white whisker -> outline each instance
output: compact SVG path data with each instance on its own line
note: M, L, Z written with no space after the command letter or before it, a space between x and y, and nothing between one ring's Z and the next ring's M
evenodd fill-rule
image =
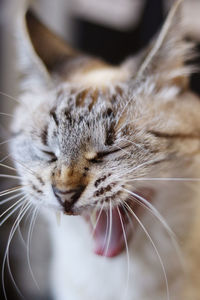
M12 96L6 93L0 91L0 95L7 97L9 99L13 100L19 104L21 104L19 100Z
M19 176L10 175L6 174L0 174L0 177L3 178L15 179L18 180L22 178Z
M121 214L118 207L117 208L118 213L120 220L121 224L124 238L125 245L127 258L127 279L125 289L123 300L124 299L126 298L129 282L130 270L130 260L129 253L128 244L126 236L126 234L123 222L121 215Z
M17 187L13 187L11 188L0 192L0 196L4 196L18 191L19 190L23 189L23 187L21 186L15 186Z
M93 237L97 226L102 213L105 203L104 201L101 207L100 212L99 211L98 216L95 224L92 231L92 235Z
M109 230L108 235L106 248L105 252L105 256L107 254L111 239L112 229L112 206L111 201L110 199L109 206L109 218L110 216L109 225Z
M18 202L19 202L16 207L15 206L9 214L8 212L8 216L7 214L1 222L0 221L0 226L2 226L5 222L18 208L23 205L23 201L25 200L26 196L22 197ZM11 209L10 207L9 210Z
M137 202L139 204L143 204L142 206L149 210L155 218L157 218L161 223L167 232L170 238L175 249L177 255L180 261L182 267L184 270L184 261L182 253L178 243L177 240L175 233L173 231L167 223L164 218L156 208L148 201L143 197L135 193L124 188L121 189L125 190L128 193L132 195L134 199L133 200Z
M187 182L199 182L200 180L200 178L188 178L190 177L186 178L188 177L184 178L178 177L172 178L168 177L170 178L165 177L167 178L162 177L164 178L155 178L157 177L149 178L146 177L142 178L136 178L130 181L175 181L175 182L179 181L182 182L180 181Z
M23 192L20 192L20 193L13 195L5 199L0 201L0 205L2 205L22 195L23 195Z
M124 203L124 204L127 208L129 211L134 217L141 227L148 238L153 247L158 258L163 272L166 287L167 299L168 300L170 300L169 292L169 288L167 276L164 264L162 259L155 244L147 230L141 221L138 217L133 211L129 205L125 202Z
M13 117L11 118L15 117L13 115L8 113L0 112L0 115L4 116Z
M0 146L5 144L8 143L14 139L12 138L9 139L4 141L0 143Z
M2 267L2 282L3 292L6 299L7 300L7 297L5 287L5 278L4 280L5 266L7 260L7 262L8 270L12 281L19 295L24 299L25 299L22 294L17 285L12 274L9 261L9 250L10 244L18 226L24 216L30 207L32 205L29 203L27 203L22 211L21 210L13 225L10 232L6 248L3 260Z
M0 163L0 166L4 167L8 169L16 171L16 168L11 167L7 165Z
M7 209L0 215L0 220L2 217L3 216L8 212L20 202L23 200L20 199L17 201ZM22 198L23 198L23 197L22 196Z
M29 229L28 232L27 249L27 257L28 265L30 272L32 278L38 290L40 290L39 285L35 277L31 266L30 257L30 251L31 239L34 227L38 212L38 205L34 210L30 223Z

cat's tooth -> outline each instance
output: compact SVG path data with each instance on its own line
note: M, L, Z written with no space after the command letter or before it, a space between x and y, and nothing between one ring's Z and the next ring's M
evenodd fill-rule
M56 220L58 226L60 226L61 222L61 212L55 212Z

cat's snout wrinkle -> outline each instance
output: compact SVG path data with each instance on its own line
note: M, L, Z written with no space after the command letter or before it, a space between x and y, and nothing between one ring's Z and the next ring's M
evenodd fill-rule
M73 207L76 202L77 202L85 188L86 187L82 185L75 188L77 189L63 190L58 189L55 185L52 185L52 189L56 198L58 201L64 208L65 213L70 214L74 213L73 212Z

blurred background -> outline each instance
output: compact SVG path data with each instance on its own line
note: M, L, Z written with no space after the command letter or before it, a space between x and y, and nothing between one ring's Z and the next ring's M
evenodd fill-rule
M135 54L145 47L161 26L173 0L56 0L34 0L31 4L43 22L65 39L73 46L85 52L102 57L107 61L114 64L118 63L128 56ZM30 224L31 214L22 223L21 233L17 232L10 246L10 266L13 276L6 266L4 281L8 300L22 299L18 292L12 279L12 275L26 300L50 300L48 281L48 265L51 255L50 244L46 224L39 215L37 219L30 248L30 261L34 275L41 289L38 289L32 277L27 258L27 250L22 239L21 234L26 243L28 231ZM0 114L0 162L7 165L12 166L11 159L7 155L6 142L9 138L9 123L12 117L12 113L18 97L18 80L19 76L16 66L15 42L13 33L15 24L16 15L20 8L20 0L0 0L0 112L8 115ZM186 0L184 4L183 17L187 33L186 37L194 41L200 54L200 20L199 16L200 8L200 0ZM0 228L0 274L2 267L9 234L16 215L12 215ZM16 180L2 177L0 181L0 192L18 184ZM197 73L191 77L191 87L195 93L200 93L200 74ZM1 166L1 174L14 174L14 172ZM11 204L0 205L0 216ZM2 280L0 277L0 299L5 300L2 288ZM198 57L196 62L200 67L200 61ZM1 197L0 202L5 198Z

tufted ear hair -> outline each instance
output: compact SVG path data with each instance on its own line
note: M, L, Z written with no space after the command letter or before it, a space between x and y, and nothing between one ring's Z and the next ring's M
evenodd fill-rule
M156 40L152 42L148 51L134 78L137 80L141 80L142 78L153 77L158 87L174 85L179 87L180 89L184 89L187 85L188 81L188 77L193 70L190 66L184 63L192 57L192 45L184 40L184 27L181 21L181 7L184 0L177 0L172 7L164 24Z

